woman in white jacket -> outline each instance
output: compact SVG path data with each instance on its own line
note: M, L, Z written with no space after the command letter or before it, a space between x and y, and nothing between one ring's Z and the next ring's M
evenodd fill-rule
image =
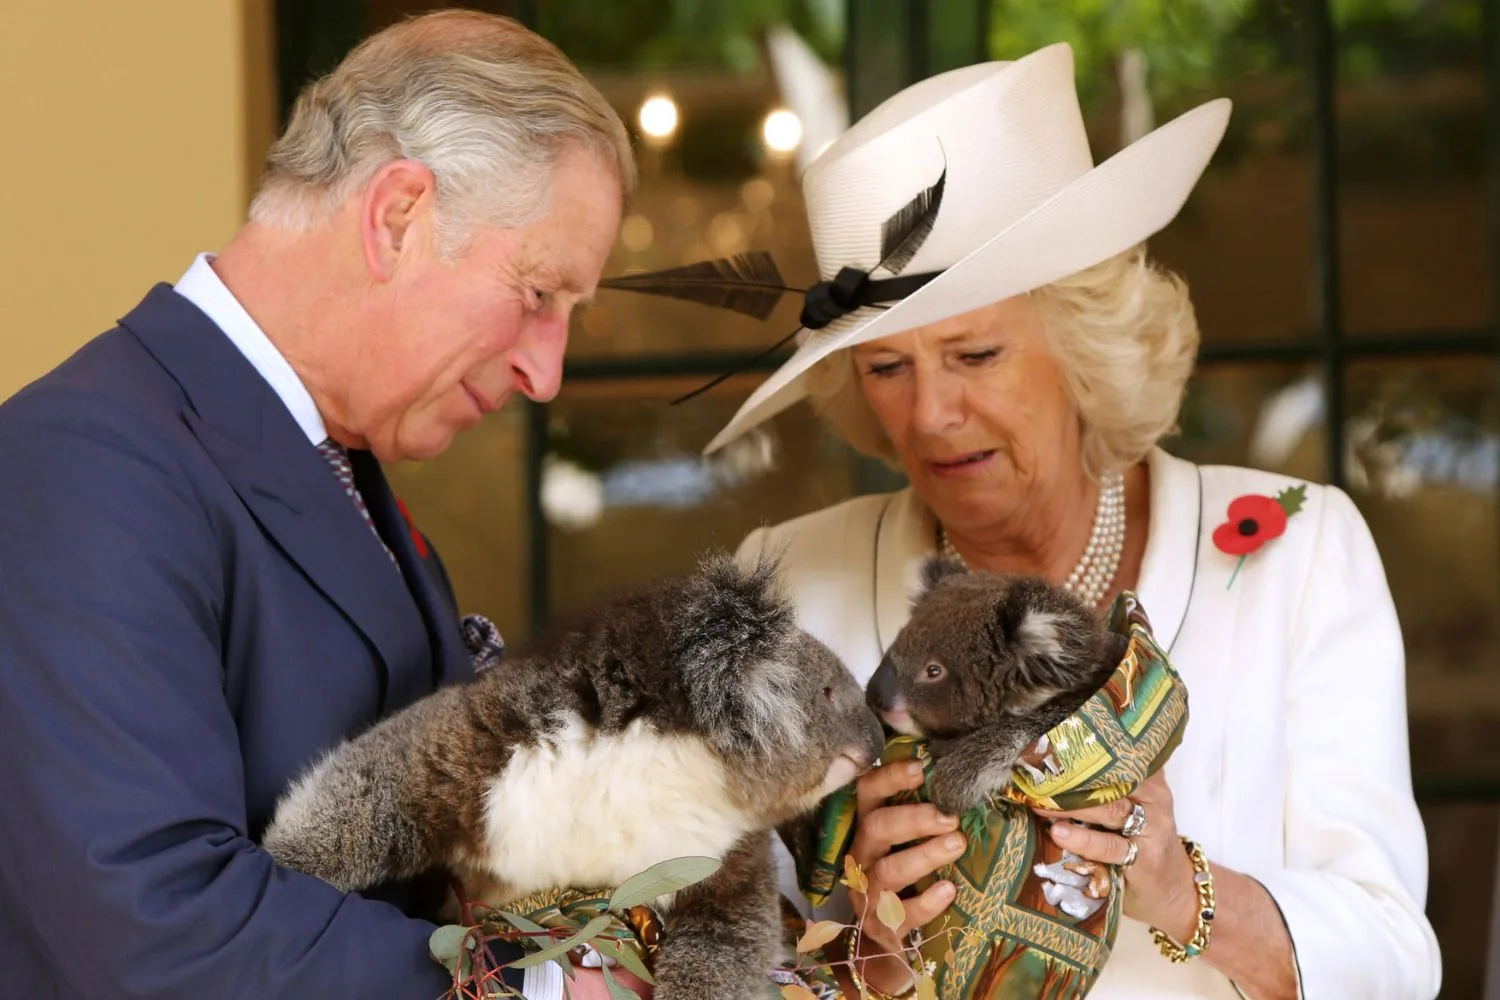
M854 447L897 463L912 485L894 494L866 496L751 534L739 553L748 562L764 551L778 555L802 622L866 681L904 623L922 559L944 550L976 569L1043 575L1103 610L1121 590L1135 591L1188 690L1191 716L1183 742L1161 772L1127 800L1055 822L1050 833L1065 848L1096 861L1125 863L1125 920L1091 1000L1182 997L1426 1000L1438 992L1439 950L1425 915L1426 839L1409 781L1402 639L1378 554L1360 514L1342 491L1248 469L1197 466L1165 454L1157 442L1174 428L1199 337L1184 285L1148 262L1141 243L1174 217L1217 146L1228 118L1227 100L1201 105L1095 167L1084 132L1068 46L1055 44L1014 62L970 66L917 83L871 112L809 166L802 183L823 280L806 293L800 347L709 445L709 452L803 397ZM963 853L954 820L928 806L884 804L890 795L915 783L894 765L862 778L853 855L871 875L870 893L902 889ZM952 902L953 886L941 881L906 902L906 929L926 925ZM868 983L892 996L912 988L910 970L893 958L866 962ZM868 920L864 932L878 951L895 949L899 936ZM836 895L827 908L845 919L865 901ZM806 908L786 854L785 893ZM1205 920L1199 889L1211 885L1218 913ZM1196 868L1182 837L1201 847Z

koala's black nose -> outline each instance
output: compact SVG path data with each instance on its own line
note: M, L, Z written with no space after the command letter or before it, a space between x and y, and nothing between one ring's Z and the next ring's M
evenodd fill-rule
M895 709L898 696L896 671L888 653L883 659L867 685L866 692L866 701L869 706L877 711L889 711Z

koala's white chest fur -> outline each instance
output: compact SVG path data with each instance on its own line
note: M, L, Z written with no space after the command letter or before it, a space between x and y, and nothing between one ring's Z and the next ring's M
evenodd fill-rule
M611 887L658 862L681 856L721 857L744 833L758 825L731 800L723 766L701 741L659 733L640 723L617 735L599 736L574 717L561 724L546 745L516 751L504 773L491 782L486 795L486 869L507 888L511 898L554 886Z

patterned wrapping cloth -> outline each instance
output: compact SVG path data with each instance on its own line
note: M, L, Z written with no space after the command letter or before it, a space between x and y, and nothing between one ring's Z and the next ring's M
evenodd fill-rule
M622 914L607 911L608 902L613 890L550 889L531 894L500 908L544 928L575 932L598 916L608 914L610 921L598 936L632 953L648 970L652 969L663 931L662 917L651 906L637 905ZM824 970L798 970L790 968L774 968L767 971L767 999L780 997L780 986L800 985L818 1000L840 1000L842 995L833 975L817 975ZM785 931L793 941L801 929L800 920L793 926L794 910L784 914ZM538 938L528 938L521 943L531 950L538 950L549 943ZM508 925L497 913L486 913L485 918L497 924ZM616 959L606 956L603 961L616 965Z
M951 879L958 893L947 913L922 930L922 957L936 965L939 1000L1073 1000L1090 991L1112 949L1121 913L1123 882L1118 866L1087 864L1056 846L1029 807L1068 810L1109 803L1129 794L1167 761L1180 742L1188 720L1187 689L1152 636L1149 620L1134 593L1124 593L1110 606L1109 629L1130 639L1127 650L1111 680L1078 711L1024 751L1012 783L999 798L961 818L970 843L964 857L916 884L920 891L939 879ZM852 839L854 815L853 789L843 789L821 804L815 842L791 845L803 893L816 905L824 901L843 872L843 857ZM923 741L898 735L888 742L884 762L927 758ZM927 800L925 786L906 800Z

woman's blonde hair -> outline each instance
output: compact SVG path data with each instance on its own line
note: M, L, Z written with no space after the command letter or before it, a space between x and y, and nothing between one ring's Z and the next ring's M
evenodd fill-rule
M321 221L387 161L405 157L425 163L437 180L438 231L445 254L455 253L477 226L522 226L544 215L550 205L550 179L559 157L571 146L586 148L614 167L625 199L633 193L637 174L628 134L612 107L554 45L512 19L470 11L444 10L406 20L364 40L330 73L306 87L295 102L287 128L270 150L262 186L251 205L252 219L279 228L302 230Z
M1143 244L1029 294L1039 307L1050 351L1061 371L1080 418L1083 462L1087 473L1095 478L1138 462L1159 440L1175 431L1185 389L1195 363L1199 342L1198 322L1184 281L1149 259ZM834 432L860 452L895 463L896 453L860 386L851 350L842 349L808 371L808 391L813 407Z

